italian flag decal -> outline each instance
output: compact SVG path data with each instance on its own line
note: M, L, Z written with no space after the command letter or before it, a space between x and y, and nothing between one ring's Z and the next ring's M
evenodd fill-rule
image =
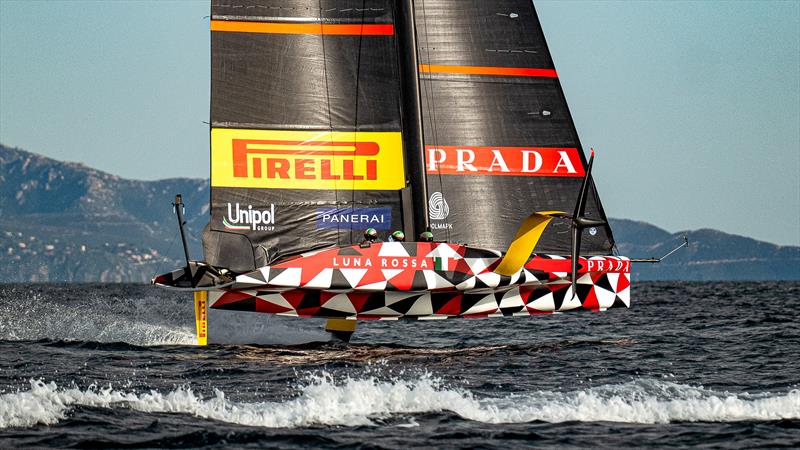
M233 225L228 222L226 217L223 217L223 225L224 225L226 229L233 230L249 230L251 226L247 225Z
M434 257L434 270L445 271L449 270L448 263L448 258L440 257Z

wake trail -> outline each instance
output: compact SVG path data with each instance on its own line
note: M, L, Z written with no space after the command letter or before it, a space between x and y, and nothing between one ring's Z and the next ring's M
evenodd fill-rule
M128 298L105 294L100 288L89 290L83 287L71 289L57 288L58 299L34 290L28 291L18 290L0 305L0 340L52 340L106 342L123 342L140 346L169 345L191 345L196 343L193 327L188 323L193 316L190 301L187 307L155 297L144 297Z

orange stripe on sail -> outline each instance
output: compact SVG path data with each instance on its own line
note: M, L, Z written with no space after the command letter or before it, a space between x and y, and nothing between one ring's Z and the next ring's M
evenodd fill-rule
M291 23L261 22L235 21L211 20L210 31L227 32L260 33L265 34L300 34L323 35L394 35L394 29L392 24L337 24L305 23L301 24Z
M553 78L557 78L557 72L553 69L527 68L499 67L485 66L464 66L442 65L435 65L421 64L418 69L422 73L439 73L462 74L487 75L514 76L546 77Z

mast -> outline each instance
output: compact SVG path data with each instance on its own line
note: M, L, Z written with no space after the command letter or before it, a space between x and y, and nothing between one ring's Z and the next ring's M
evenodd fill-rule
M429 219L427 203L428 195L424 151L421 99L421 93L418 68L417 38L413 0L401 0L396 3L395 22L397 29L401 92L401 109L403 142L405 150L405 158L410 184L412 201L411 210L404 206L404 214L410 213L413 218L413 240L422 232L429 230Z

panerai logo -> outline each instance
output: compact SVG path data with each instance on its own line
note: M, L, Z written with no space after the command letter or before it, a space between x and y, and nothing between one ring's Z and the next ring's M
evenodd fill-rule
M265 210L253 209L252 205L248 205L246 210L237 203L234 205L228 202L227 211L227 216L223 218L223 224L227 230L246 231L244 230L263 231L270 231L274 230L275 220L275 205L271 204L269 208Z
M341 228L354 227L365 228L370 227L383 230L387 230L391 228L392 222L391 208L319 208L317 211L317 228Z

